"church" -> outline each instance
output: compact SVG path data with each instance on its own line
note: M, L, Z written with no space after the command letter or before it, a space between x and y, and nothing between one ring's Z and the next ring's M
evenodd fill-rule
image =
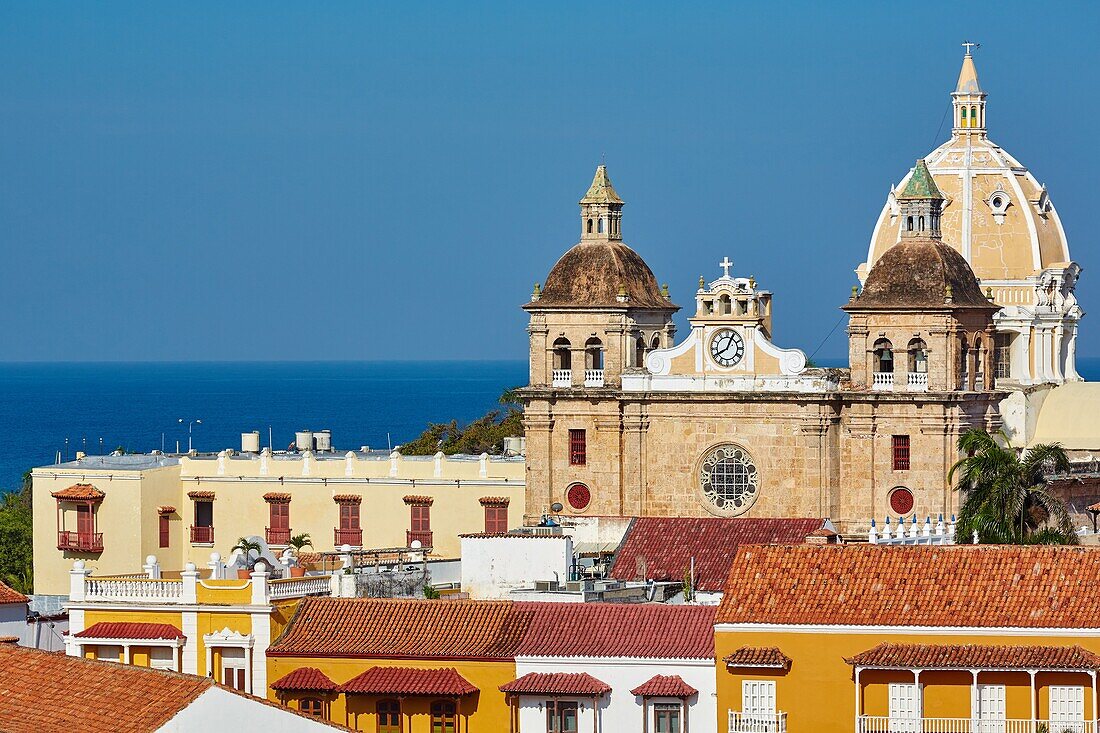
M968 47L952 102L955 120L951 139L916 164L890 193L872 235L868 258L856 271L861 283L842 307L848 315L849 363L846 369L812 368L802 351L777 345L772 322L773 293L752 277L739 277L726 257L720 277L698 281L688 333L678 342L672 317L679 309L639 254L622 241L623 203L602 164L580 203L580 242L563 254L523 307L529 315L529 386L524 389L528 521L558 508L566 515L830 517L841 531L861 531L874 516L951 516L959 503L948 479L959 436L970 427L993 431L1006 427L1005 408L1017 394L1026 416L1029 389L1079 380L1074 365L1076 327L1082 313L1073 295L1080 268L1070 260L1064 233L1045 188L1022 166L987 138L984 94ZM1008 417L1008 428L1022 435L1026 419Z

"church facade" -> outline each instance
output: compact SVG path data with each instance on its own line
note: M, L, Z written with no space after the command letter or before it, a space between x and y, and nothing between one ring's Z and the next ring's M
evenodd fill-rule
M921 159L892 195L886 213L891 241L875 248L845 309L849 316L849 368L810 368L803 352L773 344L772 295L751 277L739 277L725 258L719 278L699 281L688 333L677 342L672 318L678 309L640 256L622 241L622 202L602 165L581 204L581 241L561 258L524 307L530 318L530 385L524 389L528 520L558 509L564 515L830 517L842 532L863 530L872 517L951 516L958 506L947 474L958 457L956 441L967 428L1000 429L1006 390L1041 380L1072 379L1072 333L1080 309L1061 313L1061 340L1034 335L1047 329L1029 320L1029 332L1013 331L1012 349L1027 349L1027 358L1011 353L1014 379L1005 376L1003 336L1026 305L1011 310L1002 301L1021 288L1053 293L1078 272L1062 242L1062 285L1043 291L1043 273L1004 273L1005 285L975 276L984 266L984 249L960 247L957 195L943 191L935 166ZM975 136L968 106L967 121L952 137ZM1017 208L1037 206L1016 192ZM974 62L966 56L963 77ZM963 100L956 91L957 116ZM1024 238L1014 246L1032 248Z

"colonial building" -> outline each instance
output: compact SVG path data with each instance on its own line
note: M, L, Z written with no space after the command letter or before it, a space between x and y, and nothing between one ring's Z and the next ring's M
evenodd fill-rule
M993 372L994 304L982 291L966 259L940 239L943 198L924 162L919 160L898 199L905 232L868 274L864 288L843 307L850 314L850 370L808 368L803 352L773 344L773 296L752 277L736 277L726 257L720 278L700 281L688 336L674 344L671 317L676 308L640 256L622 242L622 203L602 165L581 205L581 241L559 260L525 308L530 315L530 385L524 389L528 471L526 504L529 519L559 506L572 515L830 517L842 531L878 515L953 514L957 500L948 480L958 436L969 427L996 429L1000 424Z

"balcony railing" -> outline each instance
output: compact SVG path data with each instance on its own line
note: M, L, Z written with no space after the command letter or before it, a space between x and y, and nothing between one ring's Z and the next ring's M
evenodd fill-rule
M882 716L859 716L856 733L1038 733L1043 730L1052 733L1096 733L1096 725L1094 721L1060 721L1017 719L995 720L980 720L968 718L906 718Z
M432 531L421 531L407 530L407 545L411 547L414 541L419 541L421 547L432 547Z
M325 596L330 595L331 590L330 583L330 576L310 576L299 578L276 579L269 582L269 595L271 599L278 599L300 597L310 595L320 595Z
M604 369L586 369L584 373L584 385L587 387L604 387Z
M894 374L891 372L873 372L873 382L872 386L874 391L892 391L894 387Z
M265 538L268 545L288 545L291 535L291 528L275 528L267 527Z
M334 546L339 547L345 544L352 546L362 546L362 529L348 529L334 528Z
M183 599L183 582L179 580L171 580L140 578L88 578L85 582L85 599L91 601L128 601L178 603Z
M192 526L190 529L190 542L194 544L213 544L214 540L214 528L211 526Z
M729 718L728 733L787 733L787 715L784 711L771 714L755 714L729 710Z
M552 371L552 387L570 387L572 383L572 369L556 369Z
M907 387L908 391L928 391L928 375L926 372L922 373L918 372L910 372L907 376Z
M71 551L97 553L103 551L103 533L78 532L62 530L58 532L58 549Z

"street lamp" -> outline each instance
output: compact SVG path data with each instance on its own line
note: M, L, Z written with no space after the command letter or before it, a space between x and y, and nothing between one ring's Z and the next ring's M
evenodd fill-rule
M202 424L202 419L196 419L188 421L188 432L189 436L188 441L188 453L192 452L192 435L193 425L198 424ZM177 422L181 424L186 421L180 417Z

